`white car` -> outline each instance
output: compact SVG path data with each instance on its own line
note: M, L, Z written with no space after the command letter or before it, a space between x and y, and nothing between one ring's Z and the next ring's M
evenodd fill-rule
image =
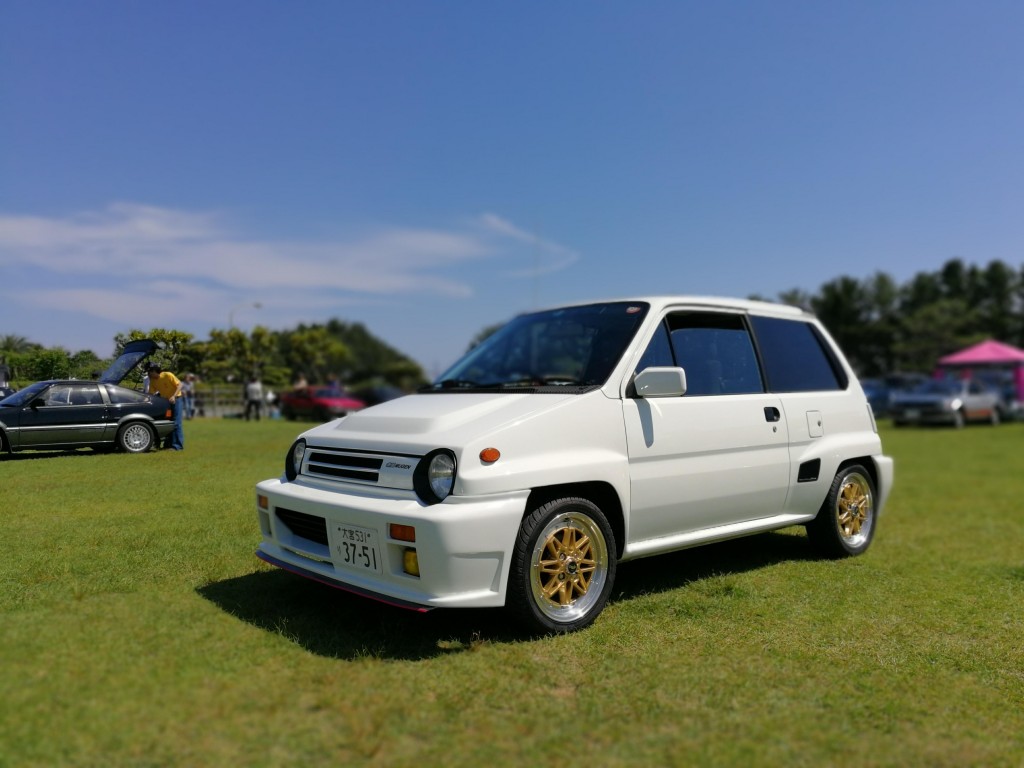
M607 603L619 562L793 525L806 525L811 542L826 556L858 555L868 549L893 482L893 460L884 455L872 411L851 368L818 320L798 309L762 302L694 297L656 297L570 306L519 316L497 331L421 392L366 409L304 432L287 453L284 476L257 484L257 514L263 538L256 554L266 562L314 580L410 609L509 606L536 631L567 632L589 625Z

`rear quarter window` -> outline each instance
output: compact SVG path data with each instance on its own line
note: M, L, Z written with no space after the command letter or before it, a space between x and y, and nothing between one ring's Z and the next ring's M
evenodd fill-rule
M844 390L848 384L848 380L841 366L825 340L812 324L803 321L753 316L751 321L764 367L769 390L773 392L799 392Z
M130 390L119 386L107 385L107 391L109 399L112 404L137 404L150 402L149 398L146 394L134 390Z

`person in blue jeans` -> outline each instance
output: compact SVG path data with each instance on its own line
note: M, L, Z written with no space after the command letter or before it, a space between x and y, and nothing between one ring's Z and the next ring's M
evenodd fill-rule
M183 418L184 404L182 395L182 382L172 373L168 371L163 371L160 365L154 362L148 365L149 392L165 398L172 404L175 429L167 438L165 447L179 451L184 449Z

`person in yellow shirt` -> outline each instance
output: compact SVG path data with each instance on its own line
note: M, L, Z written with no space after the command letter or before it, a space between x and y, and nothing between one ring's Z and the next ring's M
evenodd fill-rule
M182 382L172 373L168 371L163 371L159 364L152 362L148 367L149 392L165 398L172 404L174 417L175 427L174 431L169 435L165 446L173 450L183 450L184 446L183 423L183 416L184 404L182 396Z

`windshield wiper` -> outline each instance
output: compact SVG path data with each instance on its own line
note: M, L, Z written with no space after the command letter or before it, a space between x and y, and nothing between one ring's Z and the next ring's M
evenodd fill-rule
M504 389L534 389L541 386L551 385L558 386L579 386L583 384L579 379L566 375L552 375L548 376L525 377L508 381L486 383L482 383L466 379L450 378L426 385L420 389L421 392L440 391L458 389L483 389L487 390Z
M444 379L442 381L426 385L419 390L422 391L435 391L449 389L462 389L477 388L482 386L474 381L462 379Z
M527 387L534 387L552 385L558 386L567 385L581 385L583 382L574 377L566 375L550 375L542 376L530 377L504 382L499 385L504 388Z

